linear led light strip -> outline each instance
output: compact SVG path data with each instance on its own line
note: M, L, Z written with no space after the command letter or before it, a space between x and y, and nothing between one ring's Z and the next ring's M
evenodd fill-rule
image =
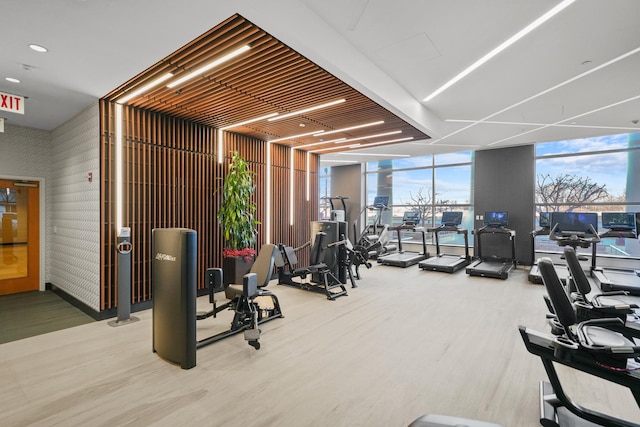
M271 113L266 115L240 122L230 125L222 127L217 129L218 143L218 162L220 165L223 161L223 131L255 122L267 119L275 116L279 113Z
M116 100L116 103L123 104L147 91L160 84L172 77L174 75L171 73L166 73L166 74L142 87L121 98Z
M326 142L324 141L308 144L296 147L296 149L301 149L308 148L314 146L320 145L324 145L330 142L338 142L346 140L346 138L342 138L338 139Z
M122 211L123 207L122 194L123 190L122 167L122 105L118 103L116 105L115 117L116 123L115 122L116 144L116 160L115 158L116 173L116 235L119 235L122 228Z
M517 33L485 55L432 93L423 99L423 102L427 102L434 98L478 68L498 54L541 25L573 3L576 0L564 0L556 6L528 25Z
M324 136L330 134L349 131L351 130L358 129L371 126L379 125L384 123L384 120L379 120L381 121L377 121L369 123L358 125L347 127L345 128L328 131L323 132L314 134L313 136Z
M221 57L211 62L180 78L174 81L167 85L167 88L173 88L197 76L202 74L219 65L249 50L251 46L245 45L240 48L233 51L228 54Z
M614 103L577 115L562 120L555 123L551 124L544 125L519 134L515 135L487 144L489 146L495 145L517 137L538 131L549 127L556 126L561 123L564 122L577 119L585 116L591 114L613 107L629 102L634 101L640 99L640 95L637 95L618 102Z
M294 226L294 157L295 147L290 150L290 180L289 209L289 222L290 226Z
M296 147L298 149L308 148L314 146L320 145L324 145L330 143L342 143L349 142L366 139L379 137L391 135L400 133L403 131L399 130L397 131L393 131L379 134L371 135L361 137L346 139L348 138L341 138L333 140L317 142Z
M326 148L322 149L315 150L311 150L311 152L317 153L326 151L342 149L348 148L351 149L359 147L366 148L373 146L381 145L400 142L407 141L414 139L414 137L405 137L397 139L384 141L373 143L368 143L363 146L360 144L356 144L345 147L343 146Z
M324 131L320 130L321 131L316 130L314 131L308 132L300 134L275 139L270 141L271 143L288 140L311 135L316 134L320 134Z
M339 99L333 101L318 105L310 107L300 110L280 115L268 119L268 121L274 121L286 118L303 114L312 111L328 107L342 103L346 101L346 99Z
M266 202L265 215L266 219L265 223L265 243L271 243L271 144L268 142L266 142L266 186L264 191L266 195Z
M486 120L481 123L488 124L506 125L529 126L558 127L577 128L595 129L618 130L624 130L637 131L637 128L631 127L600 126L594 125L563 124L554 123L554 124L545 123L525 122L516 122L498 121L494 121ZM448 122L459 123L477 123L477 120L451 119L444 120Z
M464 127L448 134L432 142L431 145L464 131L478 124L483 123L496 116L553 91L580 79L633 55L640 52L640 46L634 49L580 74L549 88L531 96L512 105L504 108Z

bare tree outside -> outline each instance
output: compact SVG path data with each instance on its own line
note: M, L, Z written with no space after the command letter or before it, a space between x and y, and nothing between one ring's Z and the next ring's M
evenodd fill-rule
M549 174L537 174L535 194L536 193L536 203L543 205L545 210L552 212L565 211L569 212L578 207L584 204L611 200L611 196L606 189L606 184L601 185L594 182L588 177L583 177L575 175L563 174L553 177Z
M409 190L409 196L410 202L406 204L411 206L413 211L420 212L421 226L425 227L425 222L430 221L430 216L433 206L433 199L432 192L423 186L421 186L415 195ZM445 206L451 204L451 200L436 199L435 214L439 213L445 210ZM436 197L443 193L436 193L435 196Z

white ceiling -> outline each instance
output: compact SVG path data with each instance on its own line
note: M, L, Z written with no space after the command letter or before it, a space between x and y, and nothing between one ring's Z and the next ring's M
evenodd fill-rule
M389 155L416 155L502 147L545 141L640 131L640 78L640 0L579 0L429 102L422 102L423 98L556 5L558 0L185 0L0 0L0 91L26 96L24 115L0 111L7 124L52 130L104 95L227 18L238 13L434 139L323 156L323 166L382 159ZM27 47L33 42L50 48L48 53L38 54ZM20 78L21 84L9 83L4 77Z

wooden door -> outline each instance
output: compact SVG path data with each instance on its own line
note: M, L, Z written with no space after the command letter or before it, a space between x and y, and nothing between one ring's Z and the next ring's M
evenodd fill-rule
M0 295L39 290L39 186L37 182L30 182L7 180L0 179Z

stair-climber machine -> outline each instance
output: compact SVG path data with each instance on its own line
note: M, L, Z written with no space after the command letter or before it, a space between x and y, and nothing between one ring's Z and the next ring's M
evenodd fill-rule
M361 219L365 210L374 211L376 212L372 223L368 223L360 230L357 222L354 222L354 236L357 236L355 247L364 248L367 252L367 259L375 259L379 256L395 251L397 249L396 245L391 242L390 236L389 225L382 223L382 213L389 210L389 196L376 196L372 205L365 205L358 216L358 221Z

